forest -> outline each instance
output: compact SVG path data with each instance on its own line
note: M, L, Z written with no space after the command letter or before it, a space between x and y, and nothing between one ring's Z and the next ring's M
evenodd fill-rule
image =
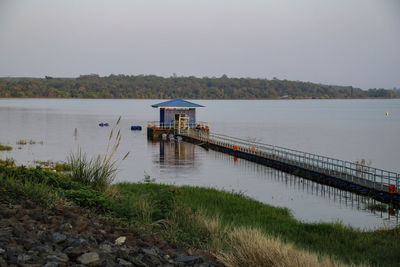
M393 90L378 88L363 90L349 86L342 86L326 85L308 82L283 80L278 79L230 78L225 75L218 78L214 77L206 77L200 78L192 76L188 77L179 77L175 75L170 77L164 77L153 75L111 75L103 77L96 74L81 75L76 78L58 78L47 76L43 78L0 78L0 98L111 98L120 99L124 98L139 99L170 99L174 98L197 99L344 99L367 98L400 98L400 90Z

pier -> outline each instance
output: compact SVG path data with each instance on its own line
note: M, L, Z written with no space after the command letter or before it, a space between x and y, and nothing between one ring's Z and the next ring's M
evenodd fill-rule
M379 201L400 206L400 192L398 191L400 180L400 174L360 164L305 152L262 143L249 141L224 135L198 131L195 129L188 129L179 131L184 141L191 142L202 146L207 149L211 149L232 155L233 157L241 158L268 166L288 173L324 184L374 198Z
M160 121L149 122L147 126L147 137L152 140L158 140L169 135L179 135L185 141L200 145L207 149L211 149L232 155L236 158L241 158L277 169L287 173L337 188L373 198L384 203L390 203L400 208L400 174L393 172L375 168L363 164L351 162L287 148L240 139L220 134L211 133L208 123L196 121L196 109L205 108L203 106L180 99L174 99L151 106L160 109Z

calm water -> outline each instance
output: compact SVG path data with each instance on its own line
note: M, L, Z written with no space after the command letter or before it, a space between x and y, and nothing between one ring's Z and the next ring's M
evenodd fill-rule
M54 161L65 160L67 155L80 145L90 156L105 153L110 127L99 127L97 123L104 122L114 123L118 117L122 115L121 132L123 137L119 153L120 157L128 151L132 152L127 160L122 163L118 181L141 181L146 173L155 178L157 182L165 183L197 185L214 187L231 191L240 191L258 200L277 206L289 207L296 218L305 221L338 221L363 229L395 225L399 223L397 211L388 213L372 212L365 209L370 200L345 192L282 173L273 169L213 151L207 151L200 147L185 143L178 144L150 142L146 137L146 130L139 132L130 132L130 125L139 125L146 126L148 121L158 120L159 112L150 106L160 100L68 100L46 99L0 99L0 143L12 145L14 149L10 152L0 152L1 158L12 157L20 164L33 165L35 160L43 161L50 160ZM242 101L199 100L194 102L207 106L196 113L198 120L210 122L211 131L228 135L296 149L351 161L364 159L371 162L373 167L400 172L400 100L284 100ZM31 139L40 143L18 147L15 143L21 139ZM74 135L75 127L78 134Z

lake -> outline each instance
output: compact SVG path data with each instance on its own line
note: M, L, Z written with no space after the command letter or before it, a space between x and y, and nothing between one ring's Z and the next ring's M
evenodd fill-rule
M65 161L67 156L80 147L91 156L105 153L111 127L98 127L99 122L108 122L112 126L121 115L121 127L122 141L117 156L121 157L130 150L130 156L121 163L117 181L141 182L146 174L154 178L156 182L180 185L184 184L213 187L230 191L241 192L260 201L276 206L288 207L297 219L308 222L328 222L337 221L363 229L393 226L399 224L398 211L376 212L367 209L372 200L329 187L321 185L260 165L187 143L164 143L148 141L146 135L146 122L159 120L159 111L150 106L163 100L101 100L79 99L0 99L0 143L13 146L13 151L0 152L1 158L12 157L20 164L33 165L35 161ZM400 173L400 100L192 100L207 107L197 111L197 120L209 122L212 132L285 147L354 162L364 159L374 167ZM130 131L131 124L144 126L144 131ZM18 140L34 140L37 144L17 145Z

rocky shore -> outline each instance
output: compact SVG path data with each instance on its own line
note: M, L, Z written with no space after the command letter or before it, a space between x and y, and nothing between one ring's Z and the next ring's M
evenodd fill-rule
M21 202L19 206L6 203L0 203L0 266L44 266L48 267L65 266L201 266L222 266L213 256L205 252L188 250L181 248L174 244L170 244L158 237L144 233L138 230L130 229L113 222L102 220L89 211L69 203L61 204L52 209L43 209L29 200Z

